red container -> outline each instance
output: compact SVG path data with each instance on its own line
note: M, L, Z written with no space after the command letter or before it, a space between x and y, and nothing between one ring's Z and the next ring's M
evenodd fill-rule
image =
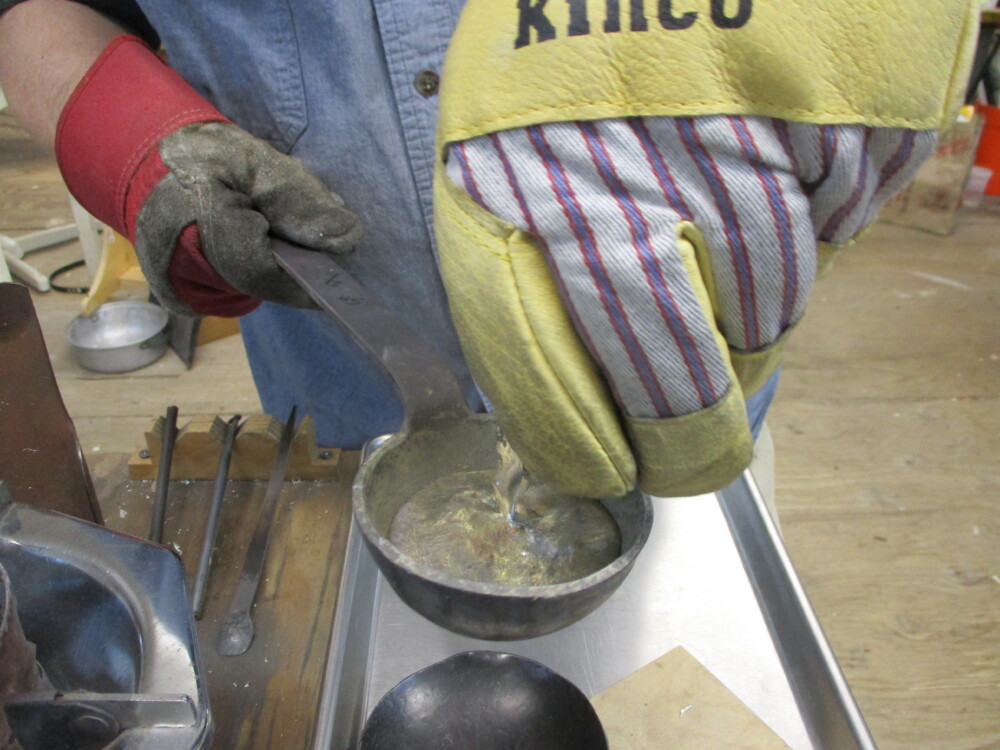
M984 124L977 149L974 164L993 169L993 174L986 186L985 193L991 195L1000 195L1000 108L978 103L975 109L984 116Z

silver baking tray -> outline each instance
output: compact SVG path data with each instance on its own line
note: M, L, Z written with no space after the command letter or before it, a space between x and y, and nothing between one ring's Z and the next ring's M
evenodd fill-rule
M876 748L870 734L749 472L716 495L654 500L654 523L651 536L628 578L601 608L572 626L541 638L510 642L487 642L456 635L427 621L404 605L383 579L355 527L350 531L343 578L329 648L312 749L317 750L348 750L356 747L365 720L380 698L405 677L457 652L484 649L515 653L540 661L572 681L591 697L680 645L694 656L795 750Z

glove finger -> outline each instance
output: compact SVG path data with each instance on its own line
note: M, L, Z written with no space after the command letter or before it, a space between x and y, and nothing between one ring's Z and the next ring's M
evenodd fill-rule
M584 342L608 380L625 413L637 417L671 417L705 409L720 400L729 390L731 380L726 359L720 348L706 295L692 284L691 273L697 274L692 257L686 261L677 250L676 232L680 216L665 201L638 138L625 120L594 123L556 123L499 133L462 144L456 148L452 174L486 210L542 239L565 303Z
M778 126L811 204L811 212L817 238L823 242L842 244L854 238L871 223L885 202L909 182L920 165L933 151L937 142L937 132L929 130L921 131L891 128L870 128L859 125L817 125L779 122Z
M355 214L346 208L342 198L331 191L296 159L280 153L264 142L254 140L255 157L250 164L249 178L246 189L254 208L267 218L275 234L306 247L337 254L352 251L362 235L361 222Z
M186 127L165 138L160 148L164 161L183 184L192 185L201 181L216 182L249 198L251 207L265 217L274 233L309 248L334 253L352 250L361 235L360 221L354 213L345 208L342 198L332 192L296 159L279 152L264 142L234 126L222 123L205 123Z
M273 260L269 237L273 227L267 218L254 208L249 196L217 184L199 193L203 204L198 213L200 217L199 226L205 256L222 277L240 291L252 297L303 308L315 308L314 304L308 294Z
M669 159L669 174L680 203L679 211L698 230L686 232L701 252L699 260L715 304L720 327L731 347L740 352L756 352L772 345L801 318L815 278L816 266L815 242L807 197L801 191L790 159L772 119L758 117L714 116L697 118L644 118L651 149Z
M271 171L265 163L256 173L249 192L254 208L267 218L274 233L286 239L312 249L338 254L352 251L362 237L362 225L358 216L346 208L342 198L328 189L296 160L288 159L287 169Z

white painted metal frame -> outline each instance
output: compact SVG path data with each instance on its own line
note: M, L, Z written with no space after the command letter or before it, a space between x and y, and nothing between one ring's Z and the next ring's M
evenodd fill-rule
M74 240L79 239L88 273L91 279L95 278L101 255L100 222L88 213L71 195L70 201L75 223L38 231L15 238L0 234L0 281L11 281L12 273L37 290L44 292L50 289L48 277L26 262L23 257L36 251L45 249Z

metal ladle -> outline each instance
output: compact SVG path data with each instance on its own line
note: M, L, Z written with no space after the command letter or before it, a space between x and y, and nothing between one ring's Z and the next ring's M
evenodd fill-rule
M619 557L607 566L578 580L546 585L510 585L472 581L416 562L388 540L390 527L400 507L420 490L445 475L495 469L497 460L497 426L494 416L469 412L455 377L443 359L328 256L272 238L272 249L277 262L391 375L403 403L405 415L402 429L367 452L353 485L353 514L368 547L386 579L404 602L427 619L457 633L483 639L504 640L538 637L573 623L600 606L624 580L649 535L653 512L649 498L637 491L601 502L620 528L621 550Z

